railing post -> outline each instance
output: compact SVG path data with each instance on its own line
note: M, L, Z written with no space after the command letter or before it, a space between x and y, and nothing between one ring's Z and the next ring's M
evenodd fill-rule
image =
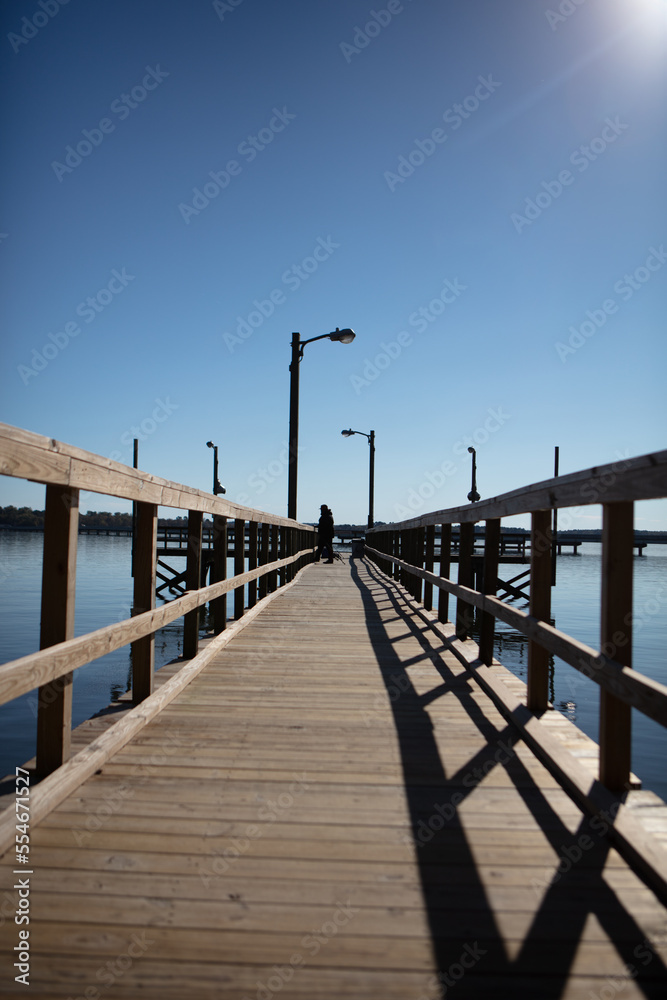
M400 558L400 541L401 533L397 530L392 531L392 539L391 548L392 554L398 558ZM400 581L401 575L401 569L395 561L393 564L392 576L395 581Z
M631 667L634 530L633 525L633 502L603 504L602 549L601 631L601 650L623 666ZM600 781L613 792L622 792L629 782L631 766L631 706L602 688L600 694Z
M228 554L227 517L219 515L213 515L213 577L212 582L219 582L227 578L227 558ZM214 634L218 635L226 628L227 610L227 594L223 594L211 602Z
M486 519L485 526L484 558L482 592L489 595L495 595L497 591L501 518ZM492 664L493 656L495 617L487 612L483 612L481 620L479 651L481 661L488 666Z
M458 583L463 586L472 587L472 556L474 540L474 522L464 522L459 525L459 550ZM463 640L467 638L472 628L473 612L473 607L462 599L458 597L456 605L456 637Z
M414 530L414 544L413 565L423 570L424 560L424 544L425 532L423 527L419 527ZM421 577L417 576L413 576L413 593L416 600L421 603L422 601L423 581Z
M74 637L74 617L79 499L79 490L67 487L47 485L45 503L40 638L40 650ZM72 673L68 673L40 687L38 693L36 772L41 778L55 770L68 759L70 753L72 706Z
M426 527L425 550L425 556L424 567L427 572L433 572L434 560L435 536L435 525L429 525ZM424 597L423 601L425 609L432 610L433 602L433 583L424 582Z
M135 615L155 608L157 525L158 516L157 505L141 502L135 502L135 527L133 557L134 580L133 608L131 612ZM154 671L154 633L134 641L131 645L132 683L132 698L135 705L152 694Z
M439 574L441 578L449 579L451 562L451 524L441 524ZM438 599L438 620L444 623L448 621L449 603L449 592L440 587Z
M188 534L186 565L186 590L191 591L199 590L201 583L201 567L202 527L203 515L202 511L189 510L187 536ZM184 615L183 659L193 659L197 654L198 648L200 608L196 608Z
M279 527L278 536L278 551L277 558L282 560L287 556L287 545L286 528L284 525ZM278 572L279 586L284 586L287 581L287 576L286 567L282 567Z
M235 519L234 536L234 575L237 576L245 572L245 521L242 519ZM234 589L234 617L236 620L241 619L244 613L245 597L245 590L244 586L239 586Z
M248 532L249 538L248 547L248 571L257 568L258 562L258 523L251 520L248 524ZM257 602L257 580L248 583L248 607L254 607Z
M269 561L274 562L278 560L279 538L279 529L277 525L272 525L270 533L270 556ZM272 593L278 588L278 573L274 570L269 575L269 587Z
M531 517L531 561L530 584L530 615L549 624L551 608L551 559L552 511L549 509L532 512ZM548 708L549 668L549 651L530 639L528 650L527 707L534 712L543 712Z
M266 523L262 523L260 534L259 559L259 565L262 566L267 564L269 560L269 536L270 526ZM261 599L267 596L268 590L268 574L264 573L258 580L259 594L259 598Z

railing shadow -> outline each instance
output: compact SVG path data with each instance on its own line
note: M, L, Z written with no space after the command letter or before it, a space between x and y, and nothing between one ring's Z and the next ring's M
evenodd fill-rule
M488 984L493 995L557 1000L566 992L586 923L593 916L612 942L629 975L647 998L664 1000L667 971L660 957L645 943L645 934L603 874L611 845L591 831L589 822L583 814L578 830L572 834L512 748L520 736L508 725L499 730L474 697L478 690L470 674L454 674L441 655L445 648L431 631L405 615L407 604L398 588L370 562L351 558L351 575L361 594L369 636L390 701L400 747L407 802L439 979L421 1000L443 996L454 985L456 1000L481 1000ZM515 935L522 941L514 957L507 956L507 933L502 933L458 809L478 785L475 774L487 774L496 767L502 767L559 858L575 857L583 834L591 841L581 865L572 862L566 871L546 876L539 885L527 884L521 888L533 888L534 910L532 916L522 911L527 930ZM427 707L445 692L455 696L485 742L484 748L448 778ZM401 660L380 612L378 601L405 621L407 629L423 648L423 655ZM409 667L429 658L444 682L425 695L418 694L409 677ZM521 830L516 830L516 870L525 869ZM596 976L605 971L602 966L592 971Z

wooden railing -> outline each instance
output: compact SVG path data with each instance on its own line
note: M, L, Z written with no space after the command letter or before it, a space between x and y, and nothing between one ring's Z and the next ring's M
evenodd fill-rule
M0 423L0 473L46 484L40 642L40 651L0 666L0 705L38 688L36 767L39 777L51 773L68 759L70 750L73 671L116 649L131 643L133 702L142 702L153 692L155 631L184 615L183 659L193 659L198 653L200 607L210 601L215 636L227 629L227 594L233 590L234 619L244 616L246 586L248 608L293 579L298 570L313 558L315 528L242 506L201 491L161 479L91 453ZM79 493L81 489L131 500L136 504L133 617L74 639L74 609ZM188 510L186 594L162 607L155 608L157 515L159 506ZM205 513L213 516L213 572L210 586L200 587L202 536L202 520ZM234 577L227 578L227 521L234 524Z
M546 481L488 500L448 510L438 511L366 532L366 551L382 570L403 584L412 596L432 611L434 587L438 592L437 620L448 622L449 594L456 598L454 617L456 639L465 640L470 634L474 606L482 611L478 663L492 665L495 618L500 620L529 637L527 708L537 715L548 709L549 654L557 656L600 685L600 782L615 793L630 786L632 706L667 727L667 688L631 668L633 604L632 595L634 501L667 497L667 450ZM552 535L552 511L557 508L591 505L603 505L600 649L596 650L550 626ZM501 517L531 513L531 558L529 614L496 598ZM474 523L485 520L484 564L481 590L473 590ZM450 580L451 524L460 524L458 581ZM434 573L436 525L441 531L439 573Z

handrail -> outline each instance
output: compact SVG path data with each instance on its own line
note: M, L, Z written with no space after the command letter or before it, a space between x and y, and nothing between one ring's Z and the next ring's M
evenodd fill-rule
M600 685L600 782L616 793L630 786L631 706L667 727L667 687L631 668L632 620L632 565L634 544L633 513L635 500L667 497L667 450L552 479L469 505L424 514L413 518L366 531L366 551L381 569L404 585L412 597L431 611L434 586L439 592L438 621L448 622L448 594L456 596L455 637L465 641L470 635L472 606L482 611L478 660L489 667L493 661L493 632L496 617L509 624L529 638L527 709L539 714L548 708L548 655L555 654ZM603 505L601 638L599 652L550 626L552 535L552 509L587 505ZM530 613L523 612L496 598L501 517L531 513L530 569ZM474 523L486 521L481 591L473 587ZM449 579L453 524L460 524L458 582ZM440 574L434 573L436 525L441 533Z
M166 480L43 436L0 423L0 474L46 484L40 651L0 666L0 705L38 687L37 742L37 773L43 777L62 765L69 756L71 729L73 671L126 644L132 645L132 694L135 705L147 699L153 692L155 631L184 615L183 658L191 660L198 655L199 607L211 601L215 636L224 631L227 625L226 594L234 592L234 618L238 621L245 614L244 588L248 587L248 609L295 578L296 573L313 558L315 527L250 508L187 486ZM81 489L134 501L136 508L133 563L134 592L132 617L74 639L74 606L79 495ZM163 607L155 608L158 505L188 510L186 593ZM213 515L213 564L210 585L201 587L202 525L204 513ZM227 579L228 522L233 519L234 576ZM246 551L249 569L245 571Z

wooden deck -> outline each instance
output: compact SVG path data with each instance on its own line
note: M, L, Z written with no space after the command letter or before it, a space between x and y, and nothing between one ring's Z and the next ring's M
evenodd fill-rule
M404 592L364 560L310 566L225 648L151 724L31 831L30 988L14 984L10 958L19 930L10 919L2 925L0 995L42 998L192 998L433 1000L445 995L456 1000L658 998L667 996L667 911L523 744L460 662L412 610ZM551 713L566 742L579 739L569 722ZM12 885L11 854L4 858L2 894Z

